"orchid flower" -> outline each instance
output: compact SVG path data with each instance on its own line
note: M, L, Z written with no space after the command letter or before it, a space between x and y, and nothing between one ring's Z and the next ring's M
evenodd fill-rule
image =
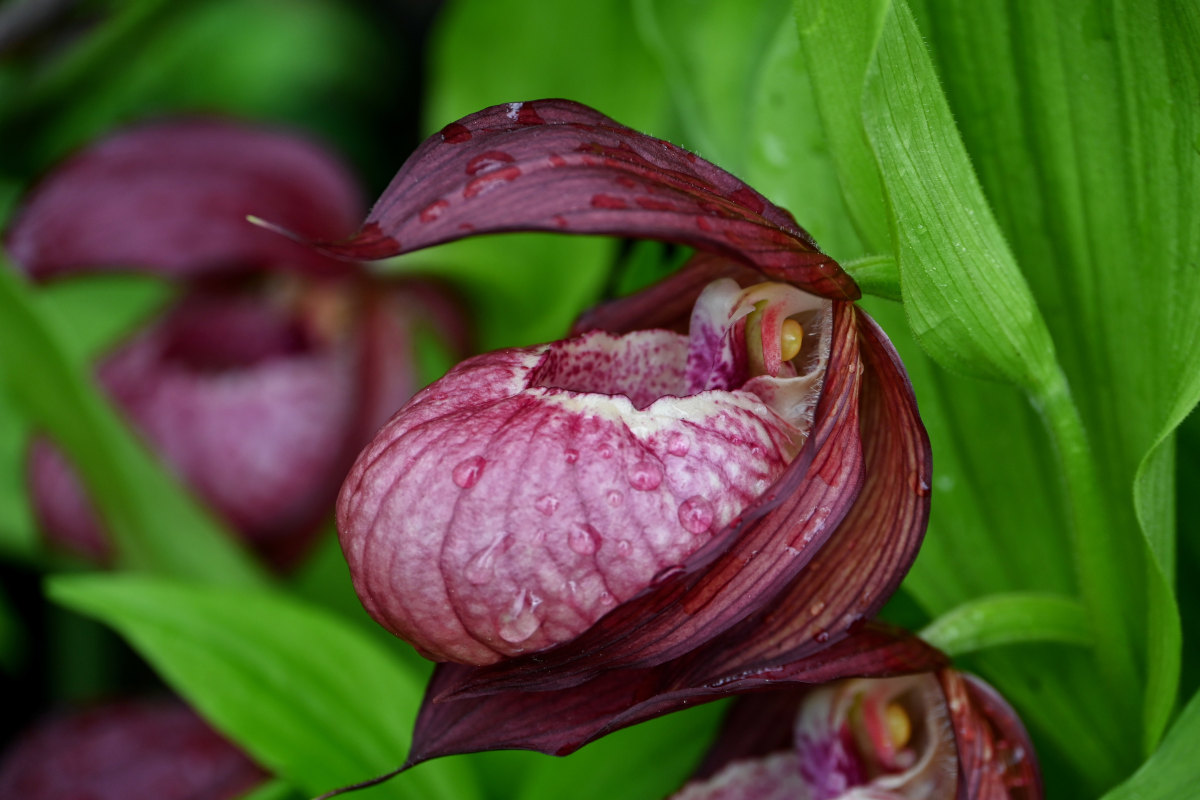
M670 800L937 800L955 797L965 800L1035 800L1043 796L1039 770L1027 733L1012 708L980 679L949 669L890 678L845 680L810 688L741 697L732 708L723 731L694 778Z
M120 800L130 798L234 800L264 782L268 776L245 755L206 724L192 709L174 698L144 699L110 701L67 713L46 716L18 738L0 761L0 796L30 800L54 800L85 797L91 800Z
M560 99L498 105L452 123L424 142L398 173L355 237L315 243L326 253L354 259L383 258L474 234L524 230L633 236L681 243L700 251L680 272L656 286L598 309L580 321L574 337L542 346L490 353L465 361L398 411L359 457L338 498L339 533L358 595L375 620L442 664L427 693L409 763L438 755L502 746L565 753L609 730L761 680L817 680L929 668L925 647L864 625L896 588L918 549L928 515L930 450L904 370L885 335L854 304L858 287L785 212L729 173L673 145L629 129L585 106Z
M294 562L315 534L355 453L392 410L416 389L410 332L416 321L452 317L451 304L428 287L381 284L358 266L326 257L245 223L247 212L271 214L314 236L340 235L352 229L360 212L357 188L339 163L319 148L293 136L217 120L188 119L163 122L123 131L86 149L48 176L30 195L6 236L12 258L33 278L44 281L82 274L134 270L167 278L181 287L174 304L103 358L96 369L100 384L174 470L258 550L279 566ZM112 546L76 475L56 448L39 439L30 450L30 483L35 511L52 541L103 562L112 559Z

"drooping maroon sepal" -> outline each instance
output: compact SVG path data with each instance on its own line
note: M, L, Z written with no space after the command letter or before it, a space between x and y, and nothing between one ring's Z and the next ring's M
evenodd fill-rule
M470 683L472 669L452 663L438 666L416 724L413 747L406 765L410 767L434 757L493 749L528 749L561 756L611 732L676 710L725 697L772 688L817 684L847 676L878 677L925 671L944 665L944 656L912 635L871 622L815 656L794 662L767 666L751 660L735 665L713 663L710 650L692 652L674 661L652 667L607 672L580 685L557 691L510 691L466 699L434 699L453 696L459 688Z
M785 211L726 171L674 145L625 127L585 105L566 100L550 99L493 106L454 122L426 140L409 158L374 207L359 234L347 240L319 242L324 252L352 259L384 258L477 234L522 231L617 235L675 242L717 254L754 267L772 279L789 282L815 295L849 301L861 296L856 284Z

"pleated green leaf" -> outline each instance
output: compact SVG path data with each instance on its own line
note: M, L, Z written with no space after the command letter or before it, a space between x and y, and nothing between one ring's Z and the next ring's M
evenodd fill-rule
M1085 610L1077 600L1062 595L1029 592L1024 593L992 594L963 604L938 617L920 632L922 638L953 657L996 646L1034 642L1045 642L1085 646L1093 644L1092 630Z
M1156 751L1130 779L1105 795L1101 800L1174 800L1195 796L1197 785L1200 781L1200 759L1195 758L1200 749L1200 694L1195 694L1187 704Z
M137 576L60 576L49 581L48 592L54 600L78 612L102 620L120 632L167 682L217 727L263 765L311 795L374 777L397 767L404 759L426 676L409 669L354 624L279 592L205 585ZM480 795L469 769L461 762L429 763L364 796L469 800Z

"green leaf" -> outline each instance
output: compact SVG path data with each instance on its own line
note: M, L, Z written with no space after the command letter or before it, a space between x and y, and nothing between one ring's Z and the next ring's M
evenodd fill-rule
M1042 642L1088 646L1093 643L1093 635L1085 609L1077 600L1061 595L1031 592L988 595L963 604L940 616L920 632L922 638L953 657L992 647L1019 643Z
M35 301L33 290L0 257L0 379L30 422L46 431L70 456L102 513L117 544L120 560L131 567L231 584L259 583L264 579L260 569L233 540L145 451L86 377L87 369L63 342L66 337Z
M1129 780L1105 795L1102 800L1172 800L1195 796L1197 784L1200 780L1200 761L1195 757L1200 750L1200 692L1192 697L1156 751Z
M681 122L680 142L742 178L776 203L790 210L805 229L812 233L825 251L845 260L862 254L863 248L844 204L832 155L823 135L812 86L792 25L790 0L774 0L750 8L737 0L635 0L637 30L657 57L671 88L671 100Z
M1049 383L1057 370L1052 342L1034 300L992 215L963 146L920 35L904 5L895 4L886 13L877 51L868 71L862 111L865 127L877 158L886 191L894 247L900 271L902 296L912 329L923 348L941 364L962 374L1010 382L1034 391Z
M1125 563L1146 562L1146 578L1128 586L1125 602L1132 607L1147 604L1146 618L1136 628L1146 632L1147 695L1144 746L1151 747L1171 712L1179 647L1179 629L1171 593L1174 499L1169 465L1174 428L1200 394L1200 217L1195 211L1200 192L1200 110L1197 106L1200 12L1193 2L996 4L932 2L920 15L969 150L1004 231L1021 257L1027 278L1043 309L1087 430L1109 517ZM1139 526L1150 552L1142 552L1134 534Z
M865 80L889 4L887 0L850 3L833 3L826 0L796 0L795 13L802 54L807 65L816 104L831 154L836 167L845 203L866 252L877 254L891 253L892 247L878 165L868 143L863 126L861 99Z
M192 584L138 575L55 577L47 583L50 598L81 613L101 619L119 631L167 681L221 731L241 745L260 763L311 795L357 782L395 768L405 758L425 676L406 669L354 625L279 592ZM397 778L377 791L399 797L465 799L478 797L478 790L461 762L452 769L434 762Z

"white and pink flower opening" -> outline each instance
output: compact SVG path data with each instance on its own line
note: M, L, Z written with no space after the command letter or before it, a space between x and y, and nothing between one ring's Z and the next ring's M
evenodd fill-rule
M345 484L339 505L339 531L360 596L376 620L435 659L483 664L572 640L610 610L681 566L773 483L800 450L810 430L830 350L831 302L782 283L763 283L745 288L725 277L707 284L694 306L687 335L657 328L617 334L597 330L543 346L488 354L464 362L402 409L361 456Z

